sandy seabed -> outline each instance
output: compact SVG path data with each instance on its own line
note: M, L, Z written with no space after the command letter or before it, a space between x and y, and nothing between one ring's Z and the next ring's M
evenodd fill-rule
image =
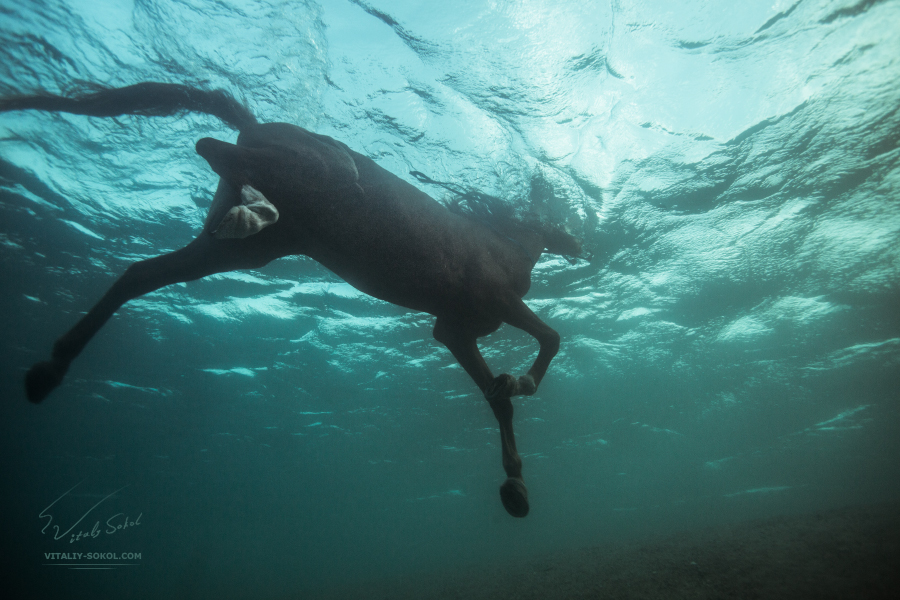
M900 503L891 503L818 512L806 515L773 518L667 536L663 538L571 551L528 560L503 568L448 571L333 590L319 598L356 598L400 600L555 599L607 598L626 599L857 599L900 598Z

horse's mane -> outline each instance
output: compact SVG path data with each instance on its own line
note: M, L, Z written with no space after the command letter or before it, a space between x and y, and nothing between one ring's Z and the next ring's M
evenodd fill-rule
M515 208L512 203L497 197L475 190L463 190L456 185L433 180L417 171L410 172L421 182L439 185L452 192L457 196L446 203L447 208L453 212L483 223L496 230L521 228L541 235L544 240L546 252L563 256L571 261L582 256L582 240L568 233L565 229L534 212Z

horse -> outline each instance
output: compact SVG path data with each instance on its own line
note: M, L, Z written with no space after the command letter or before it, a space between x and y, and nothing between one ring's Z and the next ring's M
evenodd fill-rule
M543 251L572 257L581 254L581 240L545 223L512 218L481 219L441 203L337 140L287 123L259 123L250 110L227 92L171 83L146 82L119 88L100 87L67 96L40 93L0 98L0 112L29 109L105 117L124 115L168 116L194 112L213 115L239 132L236 145L206 137L196 142L196 151L220 178L203 229L195 239L177 251L133 263L79 322L54 343L50 360L34 364L24 376L27 400L38 404L61 383L71 363L106 322L126 302L163 287L237 269L257 269L278 258L290 255L307 255L362 292L410 310L426 312L436 317L432 336L449 350L482 392L499 424L503 467L507 476L500 488L501 502L510 515L523 518L530 510L512 425L514 395L534 395L560 345L560 336L521 301L529 289L532 269ZM495 377L479 351L476 340L497 330L503 322L525 331L537 340L540 351L527 373L517 378L505 373Z

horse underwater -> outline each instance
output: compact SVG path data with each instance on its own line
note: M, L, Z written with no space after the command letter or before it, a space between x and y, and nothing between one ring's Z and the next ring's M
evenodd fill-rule
M60 385L70 365L111 316L126 302L165 286L233 270L260 268L275 259L293 254L309 256L359 290L387 302L435 316L434 338L445 345L483 393L499 423L505 481L500 488L501 500L509 515L526 517L529 505L513 431L513 395L534 395L559 347L561 337L521 301L531 285L531 272L542 252L573 256L581 254L581 241L559 229L538 221L509 218L487 221L451 209L337 140L285 123L258 123L251 111L225 92L204 90L184 85L148 82L121 88L101 89L68 97L44 94L0 98L0 112L31 109L104 117L123 115L166 116L192 111L215 116L240 132L235 145L206 137L196 142L196 151L220 178L204 227L194 241L176 251L132 264L80 321L54 343L50 360L34 364L24 376L27 400L38 404ZM503 322L523 330L539 341L539 353L527 373L517 378L505 373L495 377L478 350L477 339L496 331Z

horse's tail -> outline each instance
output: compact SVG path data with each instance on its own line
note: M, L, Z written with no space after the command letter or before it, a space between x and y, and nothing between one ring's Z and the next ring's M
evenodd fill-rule
M146 82L125 87L101 89L69 97L46 94L25 95L0 98L0 112L27 109L64 112L91 116L110 117L128 114L151 116L167 116L186 111L213 115L239 131L256 124L257 120L247 107L240 103L230 94L222 90L204 90L184 85L150 82Z

